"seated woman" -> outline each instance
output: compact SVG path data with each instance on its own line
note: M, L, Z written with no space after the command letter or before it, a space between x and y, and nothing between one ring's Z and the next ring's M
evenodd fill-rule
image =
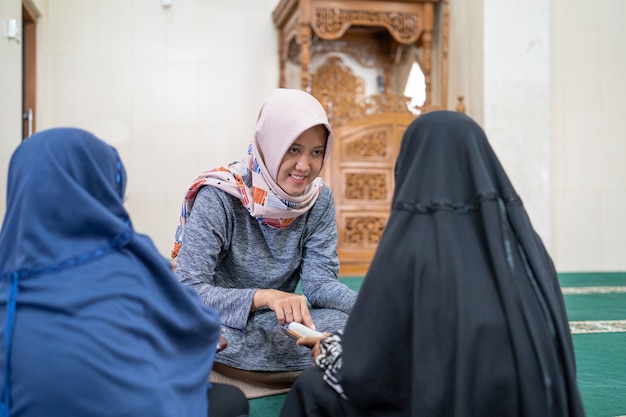
M584 417L584 413L576 381L574 352L564 303L553 263L528 218L523 205L493 151L482 129L465 114L438 110L420 116L405 130L395 170L396 183L390 217L344 332L317 338L299 339L298 344L312 346L315 365L302 373L288 395L280 416L391 416L466 417L517 416Z
M338 280L337 234L333 194L318 176L330 152L333 136L324 108L313 96L300 90L276 89L263 105L257 120L255 135L247 154L242 160L203 173L192 183L186 196L172 256L176 259L176 272L182 282L195 289L206 304L218 309L230 347L217 355L216 362L229 367L247 371L300 371L310 364L309 348L298 346L281 332L279 326L296 321L321 331L333 331L342 329L356 298L356 293ZM294 294L300 282L304 295Z
M207 399L208 381L220 333L220 323L217 311L204 305L193 291L179 283L168 261L160 255L149 238L136 232L123 205L126 182L126 172L116 150L86 131L70 128L58 128L40 132L22 142L12 156L9 167L6 212L0 235L0 359L1 391L0 416L27 417L136 417L140 416L161 417L232 417L248 414L248 402L241 391L228 385L213 386Z

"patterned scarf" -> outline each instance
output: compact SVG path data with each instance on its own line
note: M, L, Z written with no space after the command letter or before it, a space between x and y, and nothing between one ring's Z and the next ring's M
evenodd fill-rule
M324 184L322 178L318 177L308 186L302 195L292 196L283 191L276 181L282 159L295 140L306 130L317 125L324 125L329 133L325 148L324 163L327 159L332 145L333 135L324 109L314 97L302 90L276 89L262 106L257 122L254 139L248 149L247 155L240 161L203 172L192 182L185 195L171 257L176 258L182 244L185 226L199 190L206 185L214 186L238 198L252 216L268 226L281 229L288 227L297 217L305 213L314 205Z

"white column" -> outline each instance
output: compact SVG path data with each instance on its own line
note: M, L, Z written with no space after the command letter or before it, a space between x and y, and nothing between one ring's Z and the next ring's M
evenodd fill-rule
M550 99L549 70L550 64L549 45L549 0L527 0L522 2L513 0L483 0L483 100L482 104L483 126L495 150L524 204L533 224L548 247L550 238Z

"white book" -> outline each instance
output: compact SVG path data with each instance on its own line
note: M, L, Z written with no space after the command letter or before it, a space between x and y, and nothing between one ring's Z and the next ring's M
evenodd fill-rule
M281 328L284 333L290 337L296 340L300 339L300 338L312 336L317 337L322 337L323 333L313 330L306 326L301 323L296 322L292 322L285 325Z

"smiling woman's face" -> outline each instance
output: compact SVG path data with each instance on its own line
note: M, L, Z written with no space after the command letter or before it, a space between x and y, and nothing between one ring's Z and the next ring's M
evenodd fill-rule
M289 148L282 160L278 172L276 182L286 193L292 196L297 196L302 194L306 188L319 174L322 168L325 153L325 149L327 138L327 131L325 127L321 125L316 125L303 132L294 142Z

